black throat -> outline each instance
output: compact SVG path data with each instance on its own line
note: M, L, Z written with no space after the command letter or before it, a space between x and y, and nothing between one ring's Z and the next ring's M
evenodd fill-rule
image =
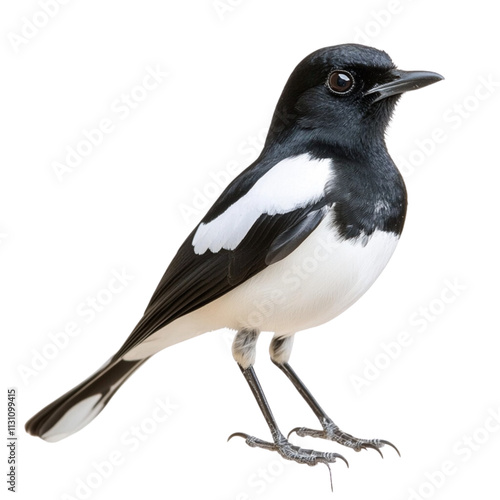
M393 233L399 237L403 229L406 214L407 202L407 195L403 178L385 148L385 143L358 154L344 153L337 147L313 147L312 155L316 157L326 157L332 159L333 178L327 190L327 197L334 206L333 211L333 221L341 236L345 239L350 239L370 236L377 230Z

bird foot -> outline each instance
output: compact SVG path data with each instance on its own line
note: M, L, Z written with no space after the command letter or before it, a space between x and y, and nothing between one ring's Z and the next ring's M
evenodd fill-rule
M288 437L294 432L299 436L303 437L307 436L325 439L333 441L345 446L353 449L356 451L360 451L364 449L373 449L379 453L383 459L383 455L380 449L385 445L387 445L395 449L399 456L401 456L399 450L391 443L389 441L377 439L359 439L342 431L330 420L326 420L322 422L323 430L315 430L303 427L296 427L289 432Z
M251 447L258 447L272 451L276 451L285 459L313 466L319 463L324 463L328 467L330 475L330 483L333 491L332 477L329 464L336 462L336 459L343 460L349 468L347 460L340 454L329 452L321 452L309 449L303 449L297 446L292 445L282 435L277 438L276 442L268 442L247 434L237 432L228 437L228 441L235 436L245 438L245 443Z

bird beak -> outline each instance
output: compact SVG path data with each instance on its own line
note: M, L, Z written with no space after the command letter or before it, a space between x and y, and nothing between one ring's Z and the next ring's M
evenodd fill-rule
M425 71L412 71L392 70L390 73L391 80L382 84L377 84L366 92L366 94L378 93L378 97L372 102L376 102L391 96L401 94L407 91L419 89L444 79L444 77L437 73Z

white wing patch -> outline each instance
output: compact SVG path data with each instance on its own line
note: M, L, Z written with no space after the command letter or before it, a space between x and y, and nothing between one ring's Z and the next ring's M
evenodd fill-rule
M237 247L260 216L264 214L269 215L283 214L317 201L323 196L326 184L332 176L331 159L314 159L308 154L303 154L298 156L285 159L279 162L257 181L249 191L223 213L207 224L200 224L193 238L192 243L196 254L200 255L209 250L215 253L222 249L233 250Z

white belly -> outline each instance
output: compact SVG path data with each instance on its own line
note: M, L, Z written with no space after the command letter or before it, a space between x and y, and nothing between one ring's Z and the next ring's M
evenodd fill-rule
M350 306L367 291L387 264L397 244L398 237L392 233L376 231L362 243L364 239L341 241L330 226L330 218L326 217L310 236L293 252L283 260L272 265L215 301L173 322L157 332L127 354L125 359L138 359L152 354L166 347L203 333L225 327L233 329L250 328L274 332L278 336L291 335L296 332L322 324L334 318Z

